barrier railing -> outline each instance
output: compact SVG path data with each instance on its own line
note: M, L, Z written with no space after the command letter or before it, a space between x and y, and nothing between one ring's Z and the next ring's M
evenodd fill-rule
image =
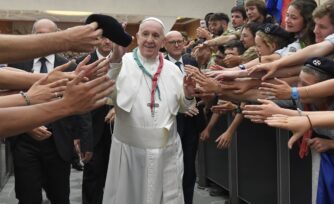
M225 116L215 127L211 134L209 141L201 142L198 155L198 169L199 183L202 187L207 184L206 180L210 180L228 191L231 204L243 203L266 204L295 204L300 203L307 204L311 203L311 162L310 155L304 159L298 158L298 145L291 150L288 149L287 144L289 137L289 131L271 128L263 124L256 124L245 119L238 128L233 138L229 150L220 150L216 148L215 140L224 131L231 120L231 116Z

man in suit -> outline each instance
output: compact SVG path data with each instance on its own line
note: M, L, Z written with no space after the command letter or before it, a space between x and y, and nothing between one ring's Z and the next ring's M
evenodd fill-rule
M70 163L72 155L73 141L73 137L79 135L78 132L81 132L81 137L89 135L83 135L85 132L85 122L78 116L71 116L56 121L41 127L36 128L23 134L19 135L11 141L13 153L14 165L15 186L16 196L20 204L37 204L42 203L42 187L46 192L47 196L52 203L59 204L69 204L69 196L70 188L69 184L70 170ZM52 54L47 56L15 64L8 65L20 69L30 72L41 73L48 73L55 67L64 64L69 61L57 54ZM47 19L42 19L35 22L33 26L33 34L56 32L58 30L57 25L53 22ZM75 63L69 67L70 71L75 69Z
M108 166L109 159L109 155L111 143L111 134L112 124L105 123L105 118L109 111L113 111L111 106L105 105L101 107L90 112L86 118L88 123L91 128L90 132L92 132L93 136L93 157L89 162L85 163L83 175L82 192L82 200L83 204L102 204L103 195L103 191L105 183ZM112 50L113 46L113 42L105 37L101 37L101 44L90 54L91 58L88 63L92 63L102 58L107 57ZM81 62L85 56L76 59L77 63Z
M200 113L197 115L192 117L185 115L187 114L178 113L177 118L177 130L181 138L183 152L184 158L184 165L183 188L185 204L192 204L193 200L193 196L196 177L195 162L198 145L199 138L199 134L205 126L205 122L204 120L203 113L200 109ZM177 31L171 31L166 34L165 41L165 47L167 54L166 59L176 64L179 68L181 73L185 74L184 66L188 64L197 67L198 65L196 61L188 54L183 55L184 47L184 39L181 33Z

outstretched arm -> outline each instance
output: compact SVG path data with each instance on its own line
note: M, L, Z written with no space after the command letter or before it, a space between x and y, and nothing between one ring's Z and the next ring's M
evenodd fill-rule
M312 85L302 87L298 87L297 89L301 98L317 98L330 96L334 95L334 88L333 90L334 84L334 79L330 79L330 80L323 81Z
M219 148L220 149L229 147L230 144L233 136L237 128L241 123L243 119L243 115L241 113L237 113L235 117L231 124L229 126L227 130L221 135L217 138L215 142L217 142L217 148Z
M309 58L323 56L327 55L334 51L334 45L328 40L323 41L323 42L311 45L300 50L290 55L283 57L278 60L268 63L260 64L256 66L252 66L249 70L250 75L251 73L261 71L265 71L266 73L262 79L264 80L266 79L279 69L286 67L303 64Z
M293 144L300 138L301 138L306 131L311 128L316 127L322 128L327 127L334 127L334 111L321 111L317 112L311 112L313 113L307 112L306 114L308 115L298 116L275 115L271 117L269 117L264 121L270 126L280 128L287 129L293 132L293 136L289 139L288 146L290 148L292 148Z
M200 139L204 141L208 139L209 139L211 131L214 126L217 122L221 116L221 114L215 113L213 113L208 124L204 130L200 133Z
M56 100L51 102L28 106L5 108L0 108L0 138L7 137L19 134L61 118L67 116L87 112L105 104L107 96L112 92L114 81L112 81L106 76L101 77L85 83L85 73L83 70L75 79L68 83L62 99Z
M91 51L94 47L100 43L99 37L102 35L102 30L97 28L97 24L96 22L86 25L73 27L59 32L50 33L34 35L0 35L0 63L7 63L25 60L30 59L41 56L45 56L51 54L70 50L75 51Z

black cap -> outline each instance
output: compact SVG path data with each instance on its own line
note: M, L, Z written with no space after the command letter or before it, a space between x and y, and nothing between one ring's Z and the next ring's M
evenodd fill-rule
M305 62L304 66L306 66L316 70L327 75L334 76L334 61L331 60L327 58L323 57L313 57L315 58L310 58Z
M131 35L130 35L126 32L124 30L122 26L117 20L110 16L101 14L93 14L87 17L85 24L88 24L93 22L97 22L98 24L98 28L101 28L103 31L103 36L109 39L119 45L126 47L131 43L132 39Z
M258 29L267 34L273 35L281 37L285 39L293 38L293 34L288 32L282 28L278 25L277 25L270 23L264 23L266 24L261 24Z

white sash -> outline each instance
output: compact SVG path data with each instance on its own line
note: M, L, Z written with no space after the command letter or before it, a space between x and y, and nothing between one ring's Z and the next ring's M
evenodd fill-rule
M129 145L140 148L146 149L161 148L165 147L170 137L173 137L175 124L174 126L174 123L169 129L167 128L149 128L145 127L145 128L129 126L128 124L118 118L115 120L114 127L114 132L113 136L117 138L120 141Z

